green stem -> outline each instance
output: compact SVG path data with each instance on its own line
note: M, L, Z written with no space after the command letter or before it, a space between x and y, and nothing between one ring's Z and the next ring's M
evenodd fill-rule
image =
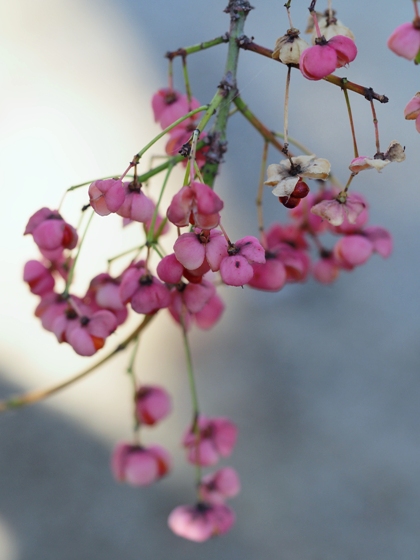
M171 173L173 169L173 165L168 168L159 196L152 218L150 226L147 235L147 239L146 243L150 246L157 237L155 235L155 231L154 231L160 204L166 187Z
M174 58L179 56L184 57L187 55L195 53L229 41L228 33L212 40L206 41L198 44L183 48L178 49L175 51L167 52L166 56L170 61Z
M200 433L198 421L199 419L199 407L197 390L196 386L191 353L189 342L184 319L184 313L187 309L183 305L180 316L185 354L186 360L188 378L190 390L193 417L192 422L192 431L195 435L196 439L196 450L197 454L195 468L196 466L196 479L197 487L201 480L202 472L201 466L199 463L199 451Z
M139 433L140 423L137 417L136 410L136 397L138 386L134 369L134 364L139 346L140 341L139 336L136 337L132 351L127 369L127 373L131 379L133 395L133 413L134 425L133 427L135 444L140 445Z
M345 97L346 105L348 112L349 119L351 130L353 142L354 156L356 159L358 156L358 150L355 132L354 123L353 119L352 114L351 106L349 97L348 92L345 88L343 88L343 92ZM343 77L343 84L345 85L347 79ZM371 102L372 104L373 106L373 102Z
M76 256L75 257L69 272L67 280L63 294L63 297L67 298L69 294L69 290L73 280L76 264L80 254L81 249L91 222L95 211L92 211L85 229L82 237L80 241Z
M206 162L202 170L203 178L206 184L213 187L220 163L221 163L223 154L226 150L226 135L227 125L231 104L237 93L237 70L239 54L239 39L243 34L245 22L248 12L252 9L249 3L245 0L230 0L229 4L225 11L230 13L231 19L229 35L229 43L224 77L221 82L221 87L218 94L224 96L224 103L220 105L213 128L211 132L212 142L210 149L212 156L212 160Z
M137 163L141 158L147 150L148 150L161 138L181 123L196 114L204 111L209 109L209 106L205 105L191 111L186 114L178 119L173 123L167 127L160 133L155 137L143 148L133 157L133 161Z

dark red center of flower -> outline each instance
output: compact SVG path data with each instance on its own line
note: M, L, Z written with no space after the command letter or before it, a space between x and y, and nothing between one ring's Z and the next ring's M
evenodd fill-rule
M139 278L139 283L142 286L148 286L152 285L153 281L153 278L151 274L145 274Z
M86 326L90 321L90 319L86 316L82 316L80 320L80 324L83 326Z
M67 309L65 312L66 317L68 320L72 320L76 318L77 317L77 313L72 309Z
M167 91L164 96L164 100L166 105L170 105L177 101L178 99L178 94L174 91Z

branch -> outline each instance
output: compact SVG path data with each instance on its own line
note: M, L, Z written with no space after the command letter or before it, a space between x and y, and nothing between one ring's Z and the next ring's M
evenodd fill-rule
M381 103L387 103L389 100L387 96L376 93L372 89L349 81L345 78L341 78L332 74L324 78L324 80L346 90L350 90L365 97L370 102L373 98ZM272 56L273 51L267 48L252 42L247 36L243 36L238 39L239 47L245 50L249 50L256 53L281 63L280 59L273 59ZM298 64L290 64L291 67L295 68L299 68Z
M174 51L168 51L165 56L165 57L172 61L174 58L179 56L184 58L188 55L207 49L222 43L227 43L229 40L229 36L226 32L225 35L221 36L209 41L183 48L180 48Z
M121 351L140 334L140 333L149 323L156 314L145 315L143 320L130 335L113 350L98 362L80 373L46 389L28 392L4 401L0 401L0 413L8 410L35 403L44 399L56 393L81 379L102 365Z

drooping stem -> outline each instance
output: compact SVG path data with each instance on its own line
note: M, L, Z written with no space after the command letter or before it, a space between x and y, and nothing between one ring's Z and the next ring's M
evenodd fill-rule
M95 211L92 211L86 226L78 247L76 255L72 263L67 279L65 287L63 294L63 297L68 297L69 293L69 290L73 280L75 268L80 254L81 249L91 222Z
M162 198L168 182L170 176L173 169L173 164L168 169L161 189L157 203L155 207L151 222L149 228L147 235L147 244L149 245L153 243L153 240L158 238L162 230L158 231L155 236L155 226L158 213ZM163 225L162 228L163 230Z
M291 17L290 10L291 0L287 0L289 1L283 6L286 8L287 12L287 14L289 22L290 29L293 29L293 25Z
M358 150L355 132L354 124L351 107L348 91L344 88L343 91L345 97L346 105L348 112L349 119L353 141L354 157L357 158L359 154L358 155ZM343 79L344 84L346 80L345 78L344 78Z
M137 416L136 411L136 397L138 386L134 368L134 365L140 342L139 336L137 336L131 354L129 363L127 367L127 373L129 376L131 381L133 394L133 430L134 444L139 445L140 443L139 433L140 423Z
M418 0L413 0L415 14L415 18L416 20L420 19L419 12L418 8L417 3Z
M373 121L375 133L375 135L376 153L380 153L380 141L379 134L378 121L373 101L371 101L371 105Z
M288 156L288 125L289 103L289 93L290 87L291 69L290 65L288 68L286 80L285 98L284 105L284 153Z
M189 77L187 65L186 56L182 56L182 63L184 82L186 90L187 97L189 104L189 109L191 109L191 105L192 95L191 87Z
M230 0L225 12L229 13L231 18L229 36L229 43L224 75L219 87L220 94L223 95L224 101L220 106L217 113L215 123L210 134L211 142L209 150L207 154L207 161L202 170L204 180L206 184L212 187L214 183L218 170L227 146L226 137L227 125L231 104L237 92L237 82L236 78L239 54L239 46L238 39L243 33L246 18L249 12L252 8L247 0Z
M126 348L128 344L135 340L142 331L150 322L156 314L151 315L146 315L142 321L126 339L121 342L115 349L106 355L100 360L88 368L64 381L43 390L39 390L31 391L15 397L0 402L0 413L8 410L35 403L41 401L78 381L97 369L117 354Z
M267 246L264 231L263 207L262 203L264 187L264 181L267 164L268 152L269 143L265 139L264 143L263 152L261 163L259 182L256 201L257 210L258 228L260 235L260 242L265 249Z
M196 114L204 111L209 109L209 106L205 105L191 111L190 111L185 115L175 121L156 136L143 148L134 156L133 160L137 159L140 160L144 153L148 150L161 138L181 123Z
M195 459L196 471L196 483L199 484L201 480L202 473L199 454L200 433L199 422L199 407L198 396L195 379L191 353L187 330L186 331L185 317L186 309L184 304L181 310L180 317L186 362L188 379L190 391L192 408L192 423L191 430L195 436L196 455Z

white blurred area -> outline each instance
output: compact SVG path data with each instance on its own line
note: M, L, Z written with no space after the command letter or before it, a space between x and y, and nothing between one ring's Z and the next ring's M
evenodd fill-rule
M72 185L98 177L122 173L133 155L158 131L149 110L151 94L160 86L147 59L147 44L140 49L131 42L123 14L104 3L101 10L96 3L70 0L17 0L10 3L3 2L1 26L1 95L0 162L2 192L6 194L0 223L2 244L1 306L2 312L0 340L1 366L10 380L28 389L48 386L77 373L99 357L88 359L79 357L66 345L58 345L53 335L44 331L33 314L38 298L32 295L21 279L24 262L39 255L31 238L22 236L28 218L42 206L56 208L65 189ZM130 425L127 409L129 383L124 374L128 356L121 356L86 380L48 401L47 405L57 408L110 442L122 436ZM115 217L105 220L95 217L77 267L76 287L82 295L90 277L106 269L106 259L139 243L139 229L133 224L121 236L121 220ZM165 356L151 364L150 359L158 343L155 325L147 339L147 352L142 348L141 368L145 381L164 372ZM62 209L63 216L76 226L81 206L87 202L86 188L68 195ZM120 334L109 339L99 358L119 343ZM169 322L157 320L160 337ZM150 159L146 157L141 170L146 171Z

